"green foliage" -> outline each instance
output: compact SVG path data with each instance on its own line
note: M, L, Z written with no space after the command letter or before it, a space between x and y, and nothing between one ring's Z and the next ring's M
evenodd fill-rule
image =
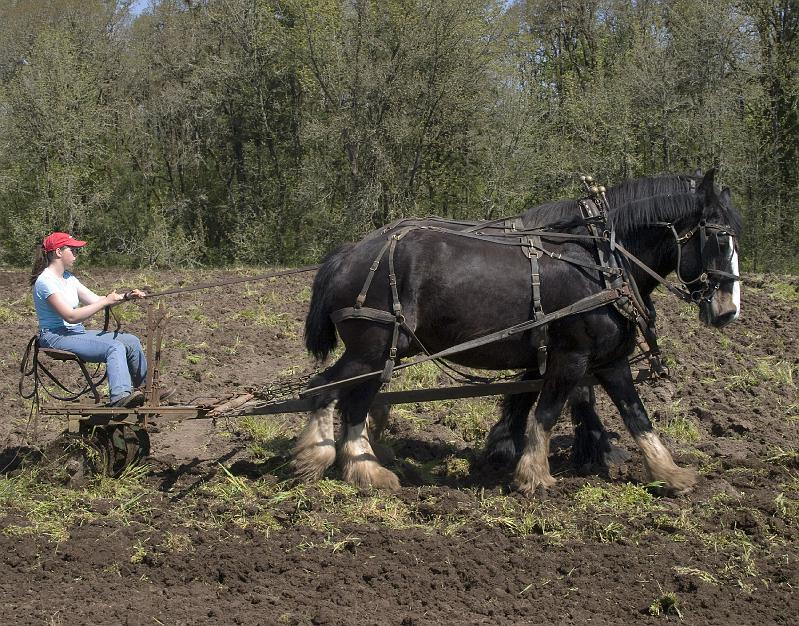
M745 269L799 270L799 125L796 120L799 77L796 27L796 6L784 0L680 0L668 3L601 2L589 11L583 3L481 0L366 0L354 3L335 0L234 0L190 3L164 0L134 19L127 3L65 0L51 3L3 3L0 12L0 263L24 264L36 239L49 230L67 229L91 240L88 262L154 266L247 263L252 265L317 262L326 250L397 218L428 213L455 218L489 218L516 213L527 205L578 193L576 174L589 172L608 184L633 176L720 166L722 179L734 182L735 200L746 218L741 250Z
M778 360L772 356L758 357L744 363L740 372L730 376L727 385L727 389L744 389L761 385L769 385L778 390L795 389L796 385L795 379L799 370L799 366L783 360Z
M484 441L488 430L496 417L496 401L492 398L474 398L456 401L449 409L445 410L442 422L461 436L464 440L473 444L480 444Z

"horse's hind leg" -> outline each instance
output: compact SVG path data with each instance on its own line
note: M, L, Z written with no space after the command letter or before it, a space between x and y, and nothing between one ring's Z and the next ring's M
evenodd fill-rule
M369 440L377 457L381 463L389 463L394 461L395 457L393 450L389 447L379 443L383 433L388 423L390 415L390 405L378 404L373 404L369 409L367 417L367 429Z
M697 475L691 468L679 468L674 462L671 455L654 432L646 411L635 388L629 366L625 359L612 367L597 373L598 378L620 412L625 424L643 453L646 467L650 476L653 481L662 482L666 492L680 494L689 492L697 480Z
M373 487L397 490L400 485L398 476L381 465L370 443L367 425L367 412L381 384L376 381L360 385L342 400L341 406L343 429L338 457L344 480L359 487Z
M334 419L336 400L332 399L311 413L305 428L297 440L293 449L293 458L292 463L295 473L304 480L316 480L322 477L325 471L334 463L336 456L334 433Z
M552 352L542 388L532 419L528 420L525 434L524 449L515 471L514 480L514 487L523 494L529 496L534 495L539 488L545 489L556 482L550 473L548 457L551 432L575 384L584 375L586 368L584 355L561 352Z
M321 478L325 471L335 462L336 456L334 426L334 418L341 390L334 388L314 398L316 407L311 413L305 428L297 439L293 449L293 457L292 464L295 472L300 478L311 481ZM353 370L356 365L355 361L346 353L333 365L310 381L309 388L319 386L354 375Z

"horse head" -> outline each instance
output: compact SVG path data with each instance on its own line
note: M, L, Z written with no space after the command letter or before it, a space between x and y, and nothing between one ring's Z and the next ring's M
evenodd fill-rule
M737 211L733 208L729 187L718 191L714 183L715 170L709 170L696 190L702 204L701 219L678 236L678 244L681 248L677 274L690 292L693 300L700 306L700 321L707 325L720 328L735 320L740 313L740 282L738 260L738 239L741 227Z

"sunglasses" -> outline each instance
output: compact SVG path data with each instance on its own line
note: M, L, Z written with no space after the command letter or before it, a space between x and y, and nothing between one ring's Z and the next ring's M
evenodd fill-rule
M82 248L80 247L65 246L61 249L70 249L74 256L76 256L82 252Z

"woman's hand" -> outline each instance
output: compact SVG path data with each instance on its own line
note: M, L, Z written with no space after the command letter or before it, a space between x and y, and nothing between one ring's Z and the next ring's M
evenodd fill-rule
M118 294L115 290L105 296L105 306L112 306L124 300L124 296L122 294Z
M125 295L126 299L140 299L145 298L147 294L143 291L139 289L133 289Z

